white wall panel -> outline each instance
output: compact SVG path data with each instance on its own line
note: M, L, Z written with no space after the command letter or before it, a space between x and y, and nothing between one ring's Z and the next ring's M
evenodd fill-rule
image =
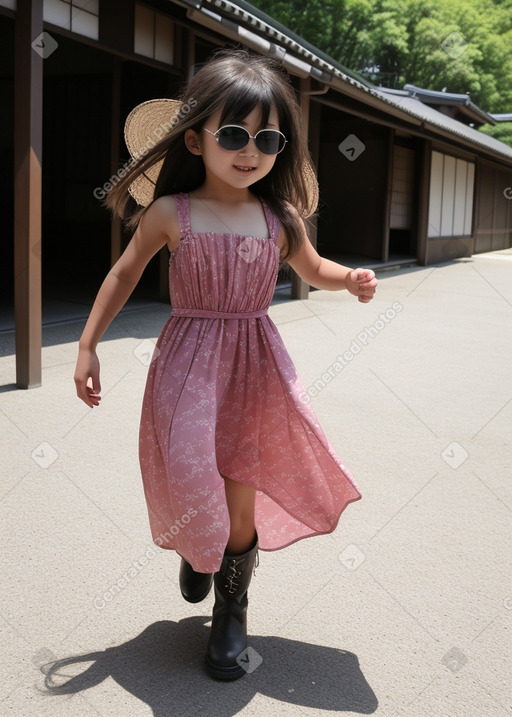
M455 186L454 209L453 234L455 236L462 236L464 233L464 225L466 210L466 183L468 162L457 158L456 163Z
M135 21L134 44L134 53L153 58L154 53L154 12L150 9L137 4L135 7Z
M456 158L445 154L444 161L443 186L441 220L441 236L453 236L453 231L454 206L455 186L455 178Z
M157 14L156 17L155 54L155 59L172 65L174 61L174 26L171 19L161 14Z

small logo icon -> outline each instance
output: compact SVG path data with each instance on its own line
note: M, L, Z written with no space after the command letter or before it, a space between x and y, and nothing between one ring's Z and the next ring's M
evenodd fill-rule
M459 257L468 256L468 250L466 245L461 240L455 239L451 239L444 243L442 249L443 254L448 260L452 260Z
M34 50L41 56L43 60L48 58L57 48L58 44L54 38L48 33L44 31L33 41L31 45Z
M510 596L508 597L506 597L503 602L504 607L508 610L512 610L512 597Z
M364 152L365 148L364 144L356 135L350 134L342 141L338 147L339 151L350 161L354 161L356 159Z
M456 32L453 32L445 38L441 44L442 49L455 60L457 58L464 53L468 46L468 44L460 33Z
M133 352L136 358L145 366L149 366L151 362L159 356L160 352L155 343L149 339L144 339L141 343L137 345Z
M440 454L443 459L451 468L456 469L462 465L469 456L468 452L457 442L453 442Z
M506 199L512 199L512 187L506 187L503 192L504 195Z
M344 548L344 549L339 555L339 559L342 564L349 570L354 571L364 562L365 558L365 554L354 544L350 544Z
M32 451L31 456L36 463L41 467L45 469L49 467L58 457L58 452L47 442L42 442L37 448Z
M45 664L56 660L56 656L49 648L43 647L36 652L32 657L32 663L38 667L40 667Z
M236 251L247 263L251 263L260 255L263 250L263 248L258 240L251 238L246 237L237 247Z
M31 247L31 251L36 257L36 258L40 259L42 255L42 245L40 241L38 241Z
M454 673L458 671L466 664L468 660L464 653L457 647L453 647L443 656L442 661L448 669L449 669Z
M259 462L260 458L260 451L256 445L250 440L240 442L239 449L240 461L243 462L244 466L253 468L257 466Z
M237 663L248 673L254 672L257 668L262 663L263 659L259 653L255 649L249 646L236 658Z

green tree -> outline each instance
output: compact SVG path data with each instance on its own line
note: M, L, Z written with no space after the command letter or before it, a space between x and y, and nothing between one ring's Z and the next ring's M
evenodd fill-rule
M509 144L512 148L512 122L503 122L505 123L500 123L494 126L488 124L484 125L480 128L480 131L499 140L504 143Z
M384 87L401 88L406 82L428 89L470 94L472 101L489 113L512 113L512 0L374 0L253 0L256 6L329 55L347 69L357 72L376 84ZM510 137L508 130L487 126L489 135L494 132L505 137Z

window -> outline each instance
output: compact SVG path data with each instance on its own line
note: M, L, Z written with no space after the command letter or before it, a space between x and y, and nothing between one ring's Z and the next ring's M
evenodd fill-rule
M429 206L429 215L428 238L472 235L472 219L474 180L474 164L452 156L433 151L432 155Z
M98 40L98 28L99 0L44 0L43 7L43 21L62 27L78 34L83 35Z
M147 7L135 4L134 53L152 58L158 61L168 64L173 64L174 60L174 26L172 20L166 15L158 13Z

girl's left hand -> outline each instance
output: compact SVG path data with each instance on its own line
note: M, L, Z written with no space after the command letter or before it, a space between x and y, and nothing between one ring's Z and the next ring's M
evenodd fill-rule
M359 302L364 303L368 303L374 296L378 282L376 278L373 270L358 268L349 272L346 277L345 281L347 289L350 293L357 297Z

